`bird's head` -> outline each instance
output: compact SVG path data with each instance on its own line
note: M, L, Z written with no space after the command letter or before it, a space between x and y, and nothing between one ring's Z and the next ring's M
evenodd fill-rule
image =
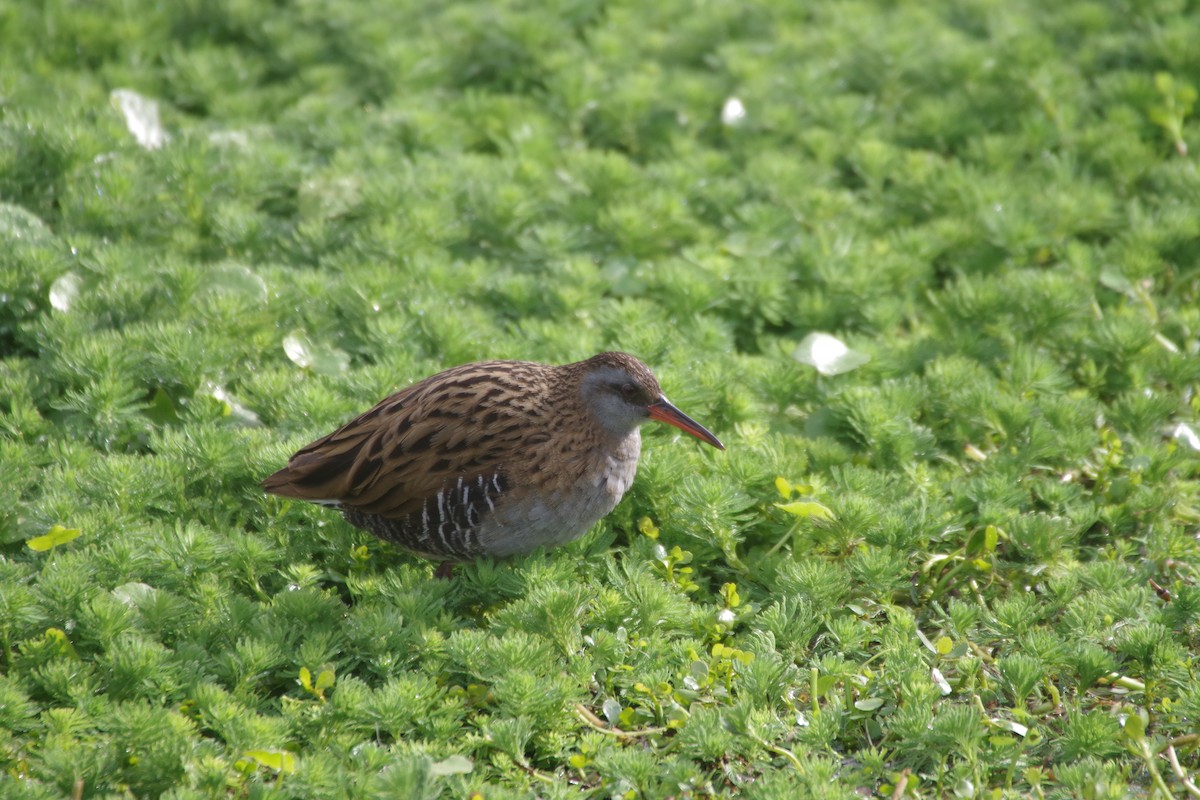
M674 426L722 451L725 447L716 436L670 403L663 393L656 378L647 366L635 357L623 353L609 352L599 354L585 361L571 366L580 368L580 395L584 405L601 428L614 435L624 437L648 420L656 420Z

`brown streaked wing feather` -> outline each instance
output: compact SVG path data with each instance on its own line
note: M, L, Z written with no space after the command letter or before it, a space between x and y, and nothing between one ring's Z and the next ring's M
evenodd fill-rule
M263 488L273 494L307 500L341 500L352 495L352 475L356 462L382 444L387 428L404 427L411 408L405 402L420 383L390 396L375 406L331 433L305 446L291 456L286 466L262 481Z
M334 501L359 511L389 518L401 518L420 511L426 499L459 475L471 480L481 475L490 480L517 444L519 430L530 416L539 414L541 409L521 408L507 402L514 390L539 378L543 366L526 362L485 362L448 370L392 395L352 421L295 453L286 467L262 482L268 492L299 499Z

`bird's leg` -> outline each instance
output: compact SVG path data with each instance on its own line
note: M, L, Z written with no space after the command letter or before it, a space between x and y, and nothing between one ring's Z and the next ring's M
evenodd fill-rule
M434 576L436 578L446 580L450 580L453 578L455 563L451 561L442 561L435 571Z

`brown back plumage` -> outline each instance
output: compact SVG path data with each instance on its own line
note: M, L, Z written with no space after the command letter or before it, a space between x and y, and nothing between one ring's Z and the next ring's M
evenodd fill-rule
M316 502L323 502L397 520L420 512L426 499L441 490L449 477L491 479L521 447L523 441L536 434L538 418L547 414L547 376L554 368L531 362L478 362L445 371L395 393L344 426L296 452L285 467L263 481L263 488L270 493Z

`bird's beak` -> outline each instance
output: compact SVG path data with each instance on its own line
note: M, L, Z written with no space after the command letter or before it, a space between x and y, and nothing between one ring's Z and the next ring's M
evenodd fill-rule
M726 449L721 441L713 434L703 426L689 417L669 402L665 396L660 396L659 400L647 407L650 418L674 426L699 439L721 450Z

